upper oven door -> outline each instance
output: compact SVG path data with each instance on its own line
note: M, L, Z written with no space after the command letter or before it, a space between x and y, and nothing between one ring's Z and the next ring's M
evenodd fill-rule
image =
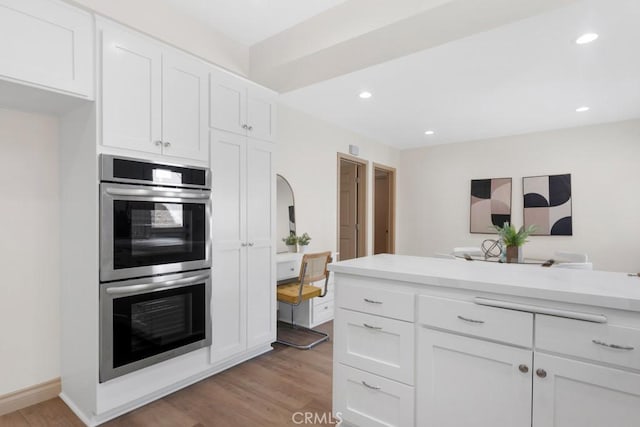
M109 281L206 268L211 267L210 248L210 191L166 188L107 183L101 183L101 250L100 281Z

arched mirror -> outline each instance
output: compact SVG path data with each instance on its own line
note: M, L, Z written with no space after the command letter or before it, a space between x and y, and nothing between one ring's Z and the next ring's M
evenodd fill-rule
M295 212L295 203L293 190L290 184L283 176L278 174L277 177L277 211L276 215L277 221L277 252L287 252L287 248L282 239L288 235L296 233Z

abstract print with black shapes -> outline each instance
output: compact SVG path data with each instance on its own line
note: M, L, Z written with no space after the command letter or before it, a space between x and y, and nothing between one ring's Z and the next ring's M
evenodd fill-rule
M535 235L563 235L568 236L572 235L572 205L571 182L571 174L528 177L523 178L524 206L524 226L536 225Z
M494 225L502 226L506 222L511 222L511 200L512 182L511 178L497 178L493 179L480 179L471 181L470 222L470 233L495 233L491 226Z

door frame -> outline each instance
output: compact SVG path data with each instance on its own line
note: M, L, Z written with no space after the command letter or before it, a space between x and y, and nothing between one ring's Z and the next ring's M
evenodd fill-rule
M340 252L340 198L341 176L341 162L346 161L351 162L362 168L364 178L359 183L360 185L358 195L362 194L358 201L358 215L361 219L361 226L358 235L358 247L356 253L356 257L363 257L368 255L368 222L367 224L368 214L367 210L368 204L368 161L363 159L339 152L337 154L337 166L336 170L337 180L337 207L336 228L337 230L336 251Z
M396 168L378 163L373 162L372 167L373 172L372 197L372 240L374 244L373 250L375 254L375 233L376 224L375 220L376 202L376 170L383 170L389 174L389 204L390 208L389 219L389 253L395 254L396 246L396 176L397 172Z

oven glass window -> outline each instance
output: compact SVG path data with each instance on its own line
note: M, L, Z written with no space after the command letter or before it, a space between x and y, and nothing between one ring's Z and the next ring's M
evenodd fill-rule
M206 249L205 205L201 204L175 203L167 203L115 200L113 205L114 213L114 270L135 267L201 260L205 259Z
M118 298L113 301L113 339L114 343L113 354L114 368L118 367L195 342L205 339L206 335L205 327L206 315L205 284L196 285L126 297Z

